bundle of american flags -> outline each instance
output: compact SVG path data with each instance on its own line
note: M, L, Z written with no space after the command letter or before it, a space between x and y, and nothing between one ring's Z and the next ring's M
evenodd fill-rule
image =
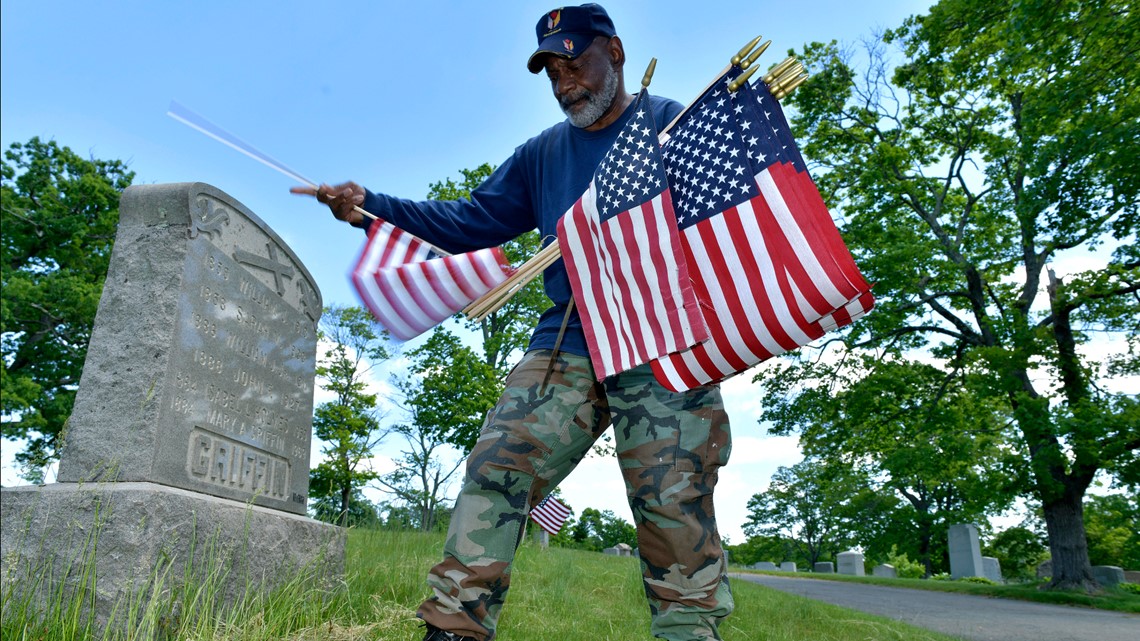
M860 274L802 160L779 105L763 83L754 90L747 82L730 92L728 75L712 85L674 128L662 149L676 200L682 242L711 338L652 362L654 374L664 386L679 391L721 380L771 357L798 348L866 313L874 302L869 285Z
M745 81L734 91L728 87L739 70L728 70L690 107L664 138L659 153L647 153L638 165L629 161L626 148L647 126L635 115L618 139L611 154L627 160L619 165L604 159L583 198L568 211L559 228L559 242L576 300L589 300L579 306L595 373L599 379L650 361L657 381L677 392L726 379L771 357L799 347L865 314L874 305L870 287L858 270L800 156L780 106L763 82L755 88ZM665 225L675 226L678 237L658 233L656 262L614 256L622 238L646 234ZM668 186L640 190L637 197L599 205L607 185L630 186L630 175L652 174L662 161ZM642 312L614 320L623 302L643 298ZM700 316L694 319L686 285L690 279ZM655 298L656 289L678 295ZM615 225L625 215L632 223ZM594 256L610 256L609 263Z
M854 263L800 155L781 107L766 82L749 83L740 66L731 66L660 136L648 111L644 86L632 115L599 167L586 191L558 224L558 239L598 380L649 362L659 383L677 392L720 381L774 356L800 347L867 314L874 302L870 287ZM398 338L409 338L427 330L512 276L499 248L440 258L413 236L385 223L375 225L352 280L375 317ZM790 88L782 86L776 95L786 95Z

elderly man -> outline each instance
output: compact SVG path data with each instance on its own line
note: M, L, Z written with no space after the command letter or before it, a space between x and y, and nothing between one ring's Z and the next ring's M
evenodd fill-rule
M673 394L657 383L647 365L595 381L581 324L575 311L570 314L559 351L554 351L572 291L561 260L545 271L545 291L555 305L540 318L524 357L507 378L504 393L488 416L466 463L466 475L451 520L442 561L428 572L428 582L433 594L416 611L427 627L426 641L491 639L510 584L511 565L530 510L569 474L605 430L612 424L618 459L638 534L639 552L655 637L672 640L719 639L717 625L733 608L713 507L713 490L730 451L730 430L718 387L710 386ZM367 228L356 205L448 251L459 252L497 245L536 227L545 239L555 237L556 223L586 189L597 166L631 115L634 96L626 91L623 75L625 51L605 10L594 3L551 11L540 18L536 27L538 46L526 65L533 74L544 70L566 118L523 144L466 200L413 202L370 192L354 183L293 191L315 195L341 220ZM650 96L650 109L660 129L683 109L677 102ZM541 384L553 357L553 375L545 388Z

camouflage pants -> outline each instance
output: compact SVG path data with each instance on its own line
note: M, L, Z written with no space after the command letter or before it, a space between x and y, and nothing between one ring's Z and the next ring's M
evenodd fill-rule
M544 395L538 393L552 353L542 350L528 353L507 379L505 393L488 415L481 434L466 463L466 477L453 514L442 561L427 576L434 595L421 605L416 615L442 629L485 641L491 639L509 587L511 566L530 511L573 470L608 426L613 425L616 449L637 531L644 585L652 617L651 630L656 637L676 641L719 638L717 625L733 608L712 502L719 469L730 457L730 431L718 387L704 387L682 394L672 393L656 383L648 365L596 382L587 358L560 353Z

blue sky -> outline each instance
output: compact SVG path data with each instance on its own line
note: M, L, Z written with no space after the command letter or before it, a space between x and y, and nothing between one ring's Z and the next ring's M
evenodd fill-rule
M185 105L309 178L330 183L352 178L372 189L422 199L429 184L485 162L499 164L519 143L562 118L544 77L528 74L524 65L535 45L534 25L550 3L518 0L490 3L458 2L74 2L7 0L0 7L0 142L4 149L37 135L96 158L125 160L136 174L135 183L206 182L225 191L253 210L287 241L315 277L327 305L356 303L346 275L361 244L362 235L336 222L312 200L288 194L292 181L164 115L173 100ZM625 47L630 85L635 85L652 56L659 60L651 91L688 103L742 45L758 34L775 42L759 63L766 68L806 42L837 40L852 43L928 8L930 1L900 0L855 3L836 0L802 0L795 3L636 0L607 3ZM723 532L739 543L747 498L765 487L776 466L794 464L800 457L794 439L767 438L759 423L759 394L744 375L724 387L736 441L732 464L723 473L716 502ZM629 519L615 462L589 459L563 484L564 494L579 512L586 507L609 508ZM11 468L4 467L3 483L15 482ZM5 463L15 448L4 442Z

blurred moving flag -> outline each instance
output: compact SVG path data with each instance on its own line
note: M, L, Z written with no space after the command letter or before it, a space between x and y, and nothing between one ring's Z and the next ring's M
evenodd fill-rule
M558 533L569 516L571 512L569 508L552 495L549 495L530 511L530 518L544 530L553 536Z
M682 252L658 141L658 134L644 88L637 99L633 114L598 167L587 190L558 223L558 241L587 340L591 360L598 380L685 348L708 337Z
M746 83L735 93L729 91L727 74L711 87L672 130L662 150L673 195L683 249L711 338L706 342L653 361L654 376L668 388L679 391L722 380L775 355L800 347L867 312L873 303L870 288L855 265L805 167L774 98L763 84L756 90Z
M351 279L362 301L380 324L399 340L411 339L460 311L471 302L507 278L512 270L501 248L497 247L451 256L442 256L436 253L423 241L383 220L377 220L372 225L362 254L351 274Z

